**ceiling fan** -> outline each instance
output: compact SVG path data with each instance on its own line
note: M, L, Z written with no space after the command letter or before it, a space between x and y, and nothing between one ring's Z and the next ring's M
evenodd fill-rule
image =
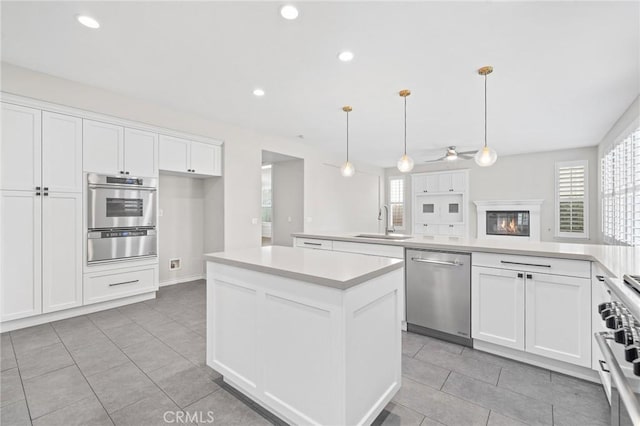
M470 159L474 158L476 151L468 151L460 152L456 150L456 146L450 146L446 148L446 154L439 158L432 160L428 160L424 162L428 162L426 163L445 161L454 161L460 159Z

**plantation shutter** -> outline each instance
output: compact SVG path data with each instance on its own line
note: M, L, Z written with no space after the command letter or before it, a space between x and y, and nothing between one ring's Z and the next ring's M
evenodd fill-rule
M577 161L575 162L557 163L556 168L556 176L557 224L557 236L587 238L587 161Z

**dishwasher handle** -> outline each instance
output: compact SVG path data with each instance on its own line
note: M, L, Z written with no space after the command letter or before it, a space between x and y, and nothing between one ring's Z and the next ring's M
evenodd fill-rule
M432 259L427 259L416 257L412 257L411 260L417 262L423 263L440 265L453 266L460 266L464 265L463 263L456 261L444 261Z

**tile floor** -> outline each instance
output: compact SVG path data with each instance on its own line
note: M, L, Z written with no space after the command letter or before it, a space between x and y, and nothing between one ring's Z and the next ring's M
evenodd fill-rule
M66 426L79 425L164 425L163 414L170 411L168 420L181 425L173 413L199 413L203 424L208 424L207 412L212 411L216 425L266 425L283 423L223 383L218 373L204 365L205 343L205 289L204 280L161 288L155 300L3 334L1 338L0 421L2 425ZM608 425L609 409L601 386L431 338L406 333L403 337L403 388L376 421L376 425L543 425Z

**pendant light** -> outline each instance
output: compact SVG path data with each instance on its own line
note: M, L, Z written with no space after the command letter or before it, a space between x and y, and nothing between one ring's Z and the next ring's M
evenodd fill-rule
M407 155L406 142L406 98L411 94L410 90L405 89L400 91L399 95L404 98L404 151L403 155L397 163L397 167L399 171L404 173L408 172L412 170L414 166L414 161Z
M482 167L487 167L493 165L497 159L497 152L487 146L487 75L493 72L493 66L484 66L478 70L478 74L484 76L484 146L475 155L475 162Z
M352 110L352 106L344 106L342 109L346 114L346 161L341 167L341 172L342 176L347 177L352 177L355 173L355 168L349 160L349 114Z

